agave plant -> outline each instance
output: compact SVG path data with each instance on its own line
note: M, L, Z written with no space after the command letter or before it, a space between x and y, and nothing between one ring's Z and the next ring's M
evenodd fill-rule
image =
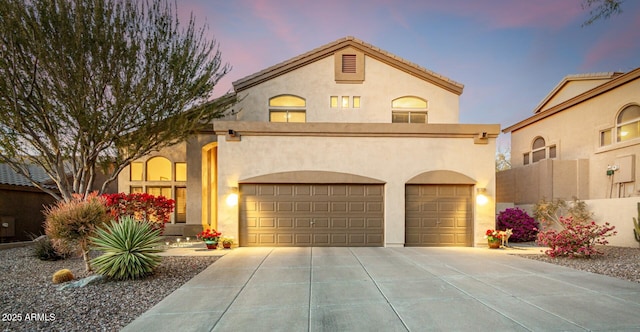
M102 255L90 261L98 273L115 280L138 279L153 273L154 269L161 263L161 258L157 253L163 251L160 244L161 238L159 229L155 229L148 221L138 221L130 216L120 217L119 222L112 221L110 225L97 230L96 235L91 238L94 250L103 251Z

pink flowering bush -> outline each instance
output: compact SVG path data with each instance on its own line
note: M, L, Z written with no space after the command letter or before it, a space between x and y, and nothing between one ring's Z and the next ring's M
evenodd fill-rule
M523 242L534 241L538 232L539 224L534 218L528 215L525 211L518 208L508 208L501 212L500 212L496 218L496 226L498 230L512 229L512 234L509 239L511 242Z
M614 231L615 227L606 222L604 225L597 225L594 221L586 222L581 222L575 221L573 217L558 217L558 223L562 226L563 230L549 229L545 230L538 233L536 242L541 245L550 247L544 253L551 257L564 256L572 257L581 256L588 258L593 255L602 254L595 246L608 244L606 238L618 234Z

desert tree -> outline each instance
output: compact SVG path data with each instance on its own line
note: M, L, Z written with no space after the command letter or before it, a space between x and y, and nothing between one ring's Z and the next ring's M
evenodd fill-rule
M622 8L621 6L624 0L583 0L582 5L583 9L589 9L590 18L582 24L586 26L593 24L596 20L603 19L608 19L610 16L620 14L622 13Z
M208 26L196 26L193 14L186 25L178 19L177 4L161 0L0 0L0 162L9 164L13 170L29 179L37 187L60 200L70 201L73 193L87 195L95 185L101 193L130 162L156 150L182 142L215 118L222 116L236 100L232 93L213 100L211 95L216 84L231 68L222 63L217 41L208 38ZM28 169L34 165L41 167L56 185L58 190L53 190L39 182ZM102 184L95 183L97 171L105 171L106 177Z

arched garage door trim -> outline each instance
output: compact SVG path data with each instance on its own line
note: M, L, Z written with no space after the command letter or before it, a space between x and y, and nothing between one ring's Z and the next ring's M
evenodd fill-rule
M383 184L386 182L376 179L352 174L326 171L291 171L289 172L285 172L273 173L249 178L240 180L239 183L291 183L324 184L346 183L355 184Z
M410 179L406 184L465 184L474 185L478 182L472 178L460 173L454 171L446 170L438 170L434 171L430 171L422 173Z

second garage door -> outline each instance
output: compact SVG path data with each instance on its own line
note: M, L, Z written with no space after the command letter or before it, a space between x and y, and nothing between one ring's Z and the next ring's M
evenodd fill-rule
M405 232L405 246L472 246L472 193L473 186L469 185L419 184L421 185L406 185Z
M383 185L373 184L240 184L240 246L384 246L384 195Z

